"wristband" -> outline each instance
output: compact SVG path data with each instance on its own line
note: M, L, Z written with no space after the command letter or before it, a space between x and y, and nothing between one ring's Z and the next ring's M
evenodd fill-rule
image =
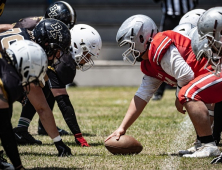
M57 142L61 140L62 140L60 135L59 135L51 140L53 140L53 142Z
M210 116L214 116L214 110L208 110Z

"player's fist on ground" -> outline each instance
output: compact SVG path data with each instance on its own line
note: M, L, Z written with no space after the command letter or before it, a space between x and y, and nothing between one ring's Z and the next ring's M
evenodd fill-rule
M73 136L75 136L75 140L77 144L82 146L83 147L90 147L90 146L84 138L81 133L76 134Z
M58 154L59 157L67 156L72 155L71 150L69 147L64 144L62 140L61 140L57 142L54 142L55 145L59 153Z

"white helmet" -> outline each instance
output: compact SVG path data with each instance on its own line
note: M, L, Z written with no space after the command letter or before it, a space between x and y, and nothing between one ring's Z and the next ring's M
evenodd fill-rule
M141 57L146 51L148 49L153 37L157 34L158 30L157 26L156 25L152 19L147 16L143 15L134 15L125 20L122 24L118 31L116 36L116 40L119 46L121 47L127 44L131 45L130 46L122 55L124 60L126 60L132 64L134 65L137 61L142 61Z
M194 33L197 29L197 27L192 28L191 30L189 30L187 34L189 38L192 38L194 34Z
M20 75L21 75L22 79L22 84L23 86L27 85L32 82L40 83L38 82L41 81L44 83L44 77L46 73L48 62L46 54L42 47L36 43L28 40L21 40L15 42L11 45L9 47L6 51L7 54L17 70Z
M202 14L207 10L201 9L195 9L193 10L192 10L188 12L185 14L184 15L180 20L179 25L185 23L190 23L195 26L197 26L197 23Z
M192 38L191 39L191 43L192 49L198 61L202 59L203 57L207 58L208 62L206 63L205 68L206 69L211 72L213 71L207 69L207 67L209 64L213 67L215 71L213 73L216 75L218 75L221 71L220 57L219 57L212 52L211 48L208 44L209 40L208 41L207 37L201 37L198 33L197 29L196 29L193 34Z
M198 33L202 36L208 34L212 36L217 40L220 40L221 33L222 27L222 7L213 7L215 8L211 8L204 13L200 18L197 24L198 28Z
M193 28L195 27L191 24L189 23L184 23L182 24L181 24L177 26L173 29L173 31L177 32L183 35L188 36L188 32Z
M220 66L220 59L222 55L222 44L221 40L222 36L221 37L222 29L222 7L215 7L206 11L201 17L198 22L197 27L198 32L200 35L201 36L200 39L204 39L207 38L208 42L204 45L210 49L210 52L207 52L208 56L206 56L207 58L213 60L215 63L216 61L216 69L218 70Z
M72 54L73 59L74 59L77 65L77 68L81 70L81 71L85 71L91 68L94 64L93 60L91 56L96 56L94 57L98 58L102 45L102 41L100 36L98 32L92 27L88 25L84 24L77 24L70 30L71 34L71 43L70 50ZM79 63L83 60L87 61L86 62L86 64L82 65ZM90 57L86 57L89 56L90 54Z

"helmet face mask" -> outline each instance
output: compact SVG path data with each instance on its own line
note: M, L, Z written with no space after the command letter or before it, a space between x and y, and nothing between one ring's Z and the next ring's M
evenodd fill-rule
M142 57L141 56L147 51L152 40L152 39L158 31L156 24L154 23L152 19L147 16L143 15L134 15L125 20L122 24L118 31L116 36L116 40L119 46L121 47L127 44L129 44L129 48L122 54L124 62L125 61L127 61L133 65L138 61L138 62L142 61Z
M129 41L130 40L126 40L122 41L119 45L121 47L127 45L125 44L129 44L129 48L124 52L123 51L122 57L123 55L123 60L126 61L127 61L133 65L136 63L138 57L140 57L140 53L139 51L135 49L135 42Z
M71 42L70 51L72 55L73 60L74 59L78 69L82 71L85 71L93 67L94 63L92 57L98 58L102 45L102 41L100 36L98 32L92 27L88 25L84 24L79 24L77 25L76 25L70 30L71 34Z

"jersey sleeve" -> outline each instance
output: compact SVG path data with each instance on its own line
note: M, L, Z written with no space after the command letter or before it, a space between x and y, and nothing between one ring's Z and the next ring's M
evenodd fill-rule
M162 81L156 78L145 75L144 76L142 82L135 95L137 96L148 103L150 99L159 87L161 85Z
M168 74L175 78L177 80L177 84L180 88L184 86L194 79L194 73L190 66L189 66L180 54L176 47L173 45L172 44L165 54L161 61L161 66L164 71Z

